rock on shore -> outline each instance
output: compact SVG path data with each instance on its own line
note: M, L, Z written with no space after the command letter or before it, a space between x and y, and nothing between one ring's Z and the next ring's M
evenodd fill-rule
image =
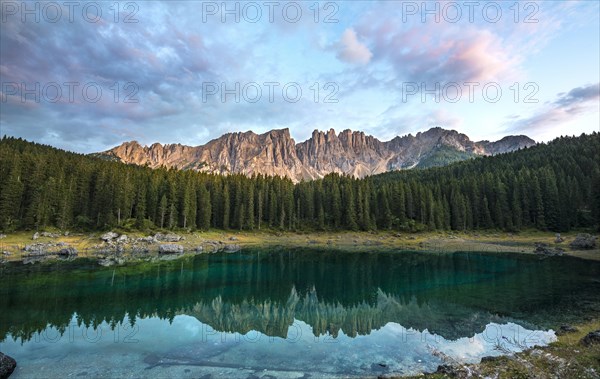
M0 353L0 379L5 379L9 377L13 372L15 369L17 365L16 361L13 358L2 353Z
M582 234L578 234L574 241L570 243L570 247L574 249L591 249L595 248L596 244L596 237L586 233Z

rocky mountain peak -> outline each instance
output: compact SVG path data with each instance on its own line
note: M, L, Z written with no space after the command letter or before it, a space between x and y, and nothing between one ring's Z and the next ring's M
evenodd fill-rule
M140 145L137 141L126 142L102 154L117 158L124 162L157 167L163 166L222 174L239 173L250 175L257 174L286 176L296 181L320 178L329 173L335 172L360 177L381 173L391 170L442 164L472 156L498 154L532 146L536 142L525 136L508 136L494 142L485 141L473 142L465 134L435 126L426 131L394 138L385 142L363 132L346 129L337 134L333 128L326 131L314 130L308 140L298 143L294 141L288 128L272 130L259 135L251 131L228 133L201 146L187 146L179 144L163 145L155 143L149 147ZM443 150L444 156L435 156Z

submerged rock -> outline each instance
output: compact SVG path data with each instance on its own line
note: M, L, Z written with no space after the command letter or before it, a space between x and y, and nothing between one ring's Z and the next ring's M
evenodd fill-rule
M184 252L184 249L182 245L172 244L164 244L159 246L159 253L162 254L179 254Z
M236 252L241 250L241 246L237 244L228 244L223 247L223 251L231 253Z
M44 261L49 257L44 255L42 256L31 256L25 257L22 259L22 263L25 265L29 264L33 264Z
M564 250L558 247L554 248L550 248L547 244L537 242L539 243L535 243L535 248L534 252L541 255L548 256L561 256L564 254Z
M600 330L596 330L589 333L584 337L581 339L580 343L585 346L597 345L600 344Z
M582 234L578 234L574 241L570 243L570 247L574 249L591 249L595 248L596 244L596 241L597 237L591 235L586 233Z
M9 377L13 372L15 369L17 365L16 360L11 357L0 352L0 379L5 379Z
M159 260L164 261L174 260L178 259L183 256L183 253L176 253L174 254L164 254L160 256Z
M144 254L149 253L149 251L148 247L144 246L133 246L132 249L132 253L137 254Z
M57 255L64 257L75 257L78 255L78 251L75 248L71 247L66 247L68 248L64 248L58 251Z
M98 264L104 267L107 267L115 265L115 264L120 265L124 263L125 261L124 259L117 257L107 257L105 258L101 258L98 260Z

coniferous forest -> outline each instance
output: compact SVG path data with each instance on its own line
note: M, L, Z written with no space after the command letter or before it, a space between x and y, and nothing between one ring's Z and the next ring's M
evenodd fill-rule
M10 137L4 137L0 143L0 225L1 231L29 230L50 227L65 229L100 230L121 226L143 229L154 228L204 230L211 228L242 230L269 229L292 230L453 230L498 229L513 231L531 228L561 232L576 228L597 228L600 222L600 133L575 137L561 137L549 143L511 153L469 160L438 168L398 171L361 179L331 174L320 180L295 184L287 178L237 175L224 176L169 169L150 169L68 152Z

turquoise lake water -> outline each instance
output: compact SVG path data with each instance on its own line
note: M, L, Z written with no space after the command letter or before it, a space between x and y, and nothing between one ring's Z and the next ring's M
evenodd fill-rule
M224 253L190 256L175 260L140 263L102 269L93 260L80 260L31 265L13 264L0 266L0 350L19 362L13 378L54 377L167 377L288 378L405 375L434 370L447 361L478 362L482 357L555 341L554 327L600 313L600 263L565 257L541 259L535 256L514 254L398 252L355 253L308 249L253 249L231 254Z

